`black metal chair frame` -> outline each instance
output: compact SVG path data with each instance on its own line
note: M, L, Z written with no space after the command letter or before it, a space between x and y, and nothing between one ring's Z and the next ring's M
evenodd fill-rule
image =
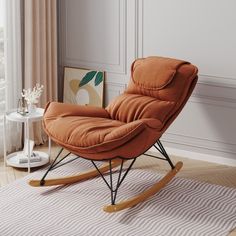
M108 170L109 178L109 183L105 177L105 175L99 169L97 165L94 160L90 160L95 168L98 172L109 189L111 194L111 205L115 205L118 191L122 183L131 169L137 158L137 157L133 158L127 169L125 171L122 177L122 173L124 169L124 162L128 160L120 157L121 161L120 168L119 168L117 181L118 182L114 183L113 178L113 173L114 173L112 165L112 159L108 160L109 164L109 172ZM40 186L44 186L45 182L45 179L49 172L55 169L74 161L75 160L81 156L76 156L76 157L66 162L61 162L64 160L72 153L68 153L64 156L58 161L57 161L61 154L64 148L61 148L56 157L45 173L40 181ZM162 160L167 161L169 164L172 170L175 168L170 158L162 144L160 140L158 140L153 146L161 153L163 157L161 157L145 153L142 154L144 155Z

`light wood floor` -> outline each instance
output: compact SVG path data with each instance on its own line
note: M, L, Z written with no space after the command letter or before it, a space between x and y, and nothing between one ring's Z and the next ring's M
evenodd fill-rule
M205 182L216 184L224 186L236 188L236 167L232 167L206 162L187 159L186 158L172 157L172 161L175 162L179 161L183 161L184 165L183 169L178 173L178 177L182 177L187 178L198 180ZM10 167L4 167L3 159L0 159L0 187L8 184L19 178L26 176L28 174L26 169L18 169ZM160 173L170 169L167 163L156 159L145 156L138 158L138 160L134 167L134 169L136 165L136 167L148 169L155 170ZM59 149L55 144L52 148L52 157L56 157L55 156ZM38 150L47 151L47 147L43 146L36 147ZM228 235L232 236L236 236L236 229ZM32 172L38 170L36 169L32 169Z

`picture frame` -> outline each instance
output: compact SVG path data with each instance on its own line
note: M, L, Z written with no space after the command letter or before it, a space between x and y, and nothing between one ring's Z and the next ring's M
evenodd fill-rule
M70 103L75 104L92 106L103 107L104 99L104 85L105 75L104 71L87 69L81 68L64 66L64 78L63 101L65 103Z

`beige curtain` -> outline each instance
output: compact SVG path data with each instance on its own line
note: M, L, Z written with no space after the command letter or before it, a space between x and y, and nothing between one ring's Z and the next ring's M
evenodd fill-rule
M40 107L44 107L48 101L53 101L57 100L57 0L25 0L24 3L24 73L23 88L32 88L38 83L44 86L44 90L38 105ZM44 142L44 136L42 131L41 124L36 124L34 127L34 139L36 144L40 144Z

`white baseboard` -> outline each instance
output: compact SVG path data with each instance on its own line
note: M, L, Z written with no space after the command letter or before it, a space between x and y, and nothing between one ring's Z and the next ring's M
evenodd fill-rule
M174 148L171 148L165 147L166 150L169 155L177 156L186 158L191 159L203 161L220 164L223 165L231 166L236 166L236 160L223 157L219 156L212 155L200 153L183 150ZM148 149L153 152L158 152L153 146L151 149Z

